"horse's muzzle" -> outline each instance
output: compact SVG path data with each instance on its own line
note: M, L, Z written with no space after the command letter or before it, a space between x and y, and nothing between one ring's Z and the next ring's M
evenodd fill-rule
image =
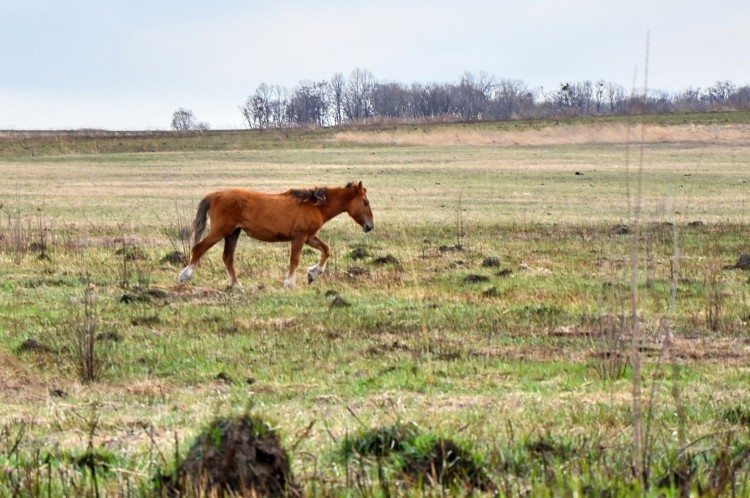
M366 232L370 232L374 228L374 224L372 223L365 223L363 226L363 230Z

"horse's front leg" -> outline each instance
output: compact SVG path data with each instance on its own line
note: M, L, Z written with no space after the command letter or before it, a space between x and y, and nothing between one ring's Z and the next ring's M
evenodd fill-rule
M295 273L300 261L301 252L305 242L304 238L299 238L291 240L291 249L289 271L284 283L284 288L291 289L296 286L295 281Z
M308 283L310 284L314 281L325 271L327 262L331 254L331 249L326 243L316 236L306 242L306 244L320 251L320 261L315 265L308 269Z

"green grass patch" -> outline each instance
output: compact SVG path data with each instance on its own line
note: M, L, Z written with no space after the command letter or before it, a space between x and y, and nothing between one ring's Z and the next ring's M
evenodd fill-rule
M642 208L637 240L635 213L636 164L625 164L626 142L579 139L627 125L625 121L440 125L427 129L406 125L337 130L240 132L185 135L36 135L1 144L0 233L0 495L49 496L112 495L153 491L152 479L176 453L182 456L208 422L251 406L272 421L305 493L316 496L497 492L503 496L677 496L686 489L695 494L746 493L747 406L750 275L732 266L749 251L746 200L748 141L742 138L746 114L648 117L668 138L644 143ZM207 252L189 286L175 282L184 262L164 257L181 250L199 198L208 191L232 185L277 192L299 186L341 184L361 178L374 208L376 229L366 235L344 215L328 223L319 235L334 249L326 272L310 287L302 269L318 262L315 251L304 252L294 292L283 289L290 248L239 238L236 266L243 288L229 289L219 246ZM634 345L641 362L641 409L648 428L641 476L633 473ZM471 484L472 471L444 481L452 453L477 466L487 481ZM711 127L717 138L682 135L685 123ZM547 142L507 144L504 137L517 131ZM411 139L420 134L436 140L400 145L393 136Z

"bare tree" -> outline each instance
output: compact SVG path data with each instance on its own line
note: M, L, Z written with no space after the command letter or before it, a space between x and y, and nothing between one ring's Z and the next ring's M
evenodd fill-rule
M262 82L253 95L249 97L245 103L240 109L247 123L250 128L256 128L262 130L268 128L271 120L271 90L269 86Z
M311 125L324 126L326 122L328 110L327 87L327 82L323 81L318 83L306 82L301 82L298 87L294 90L289 100L286 111L287 118L291 123L299 125Z
M475 120L484 119L488 112L492 99L492 95L496 84L493 78L482 72L477 76L467 71L460 79L458 85L452 88L453 97L451 102L454 114L461 119L466 120Z
M343 117L344 95L345 93L346 81L342 73L335 73L330 81L328 97L330 105L329 106L332 112L333 124L337 125L341 124Z
M748 84L737 89L735 93L732 95L731 100L733 102L734 108L739 110L746 109L750 107L750 87Z
M707 90L689 89L680 95L657 90L629 95L621 85L604 81L563 82L556 90L545 93L542 88L531 90L520 80L498 80L484 73L465 72L456 83L414 83L408 86L397 82L377 82L369 71L357 68L346 78L338 72L328 81L302 82L292 90L279 86L260 85L240 109L251 129L305 125L317 126L338 125L345 121L356 122L372 118L474 120L508 120L527 117L540 117L637 114L663 112L746 109L750 104L750 86L737 87L729 81L719 81ZM179 130L204 128L202 124L196 124L191 112L180 108L172 125Z
M553 94L550 99L556 110L564 112L573 107L574 97L574 89L572 83L561 83L558 91Z
M655 90L649 93L648 104L648 112L653 113L659 113L674 112L674 107L673 105L674 99L673 95L668 92L661 90Z
M606 83L603 79L596 82L594 89L594 101L596 113L601 115L604 103L604 98Z
M403 85L399 83L376 83L373 87L371 99L373 116L377 117L402 119L411 117L412 113L412 104L413 100L411 92Z
M625 101L625 91L623 86L613 83L608 83L605 90L606 98L609 108L609 113L612 114L623 112L623 105Z
M281 128L288 124L287 113L287 109L289 101L288 90L281 86L275 85L271 87L271 93L270 108L271 112L270 117L270 123L277 128Z
M677 109L689 112L699 112L705 110L706 106L700 89L690 87L674 98L674 104Z
M344 113L349 121L361 121L366 120L371 117L372 113L371 104L371 96L374 83L374 77L368 70L357 68L351 73L349 78L344 96Z
M552 105L556 114L561 114L567 116L578 116L591 114L592 108L594 104L594 84L589 80L581 82L568 82L561 84L559 89L548 97L548 103Z
M594 100L594 84L589 80L587 80L578 84L577 101L577 105L581 113L586 116L591 114L592 107Z
M533 104L533 95L522 81L518 80L504 79L497 84L493 99L492 111L489 116L493 119L508 120L513 119L516 115L521 113Z
M431 118L448 115L451 109L452 97L452 93L449 85L436 83L431 83L426 85L415 84L411 87L414 95L416 115L422 118Z
M712 107L717 108L723 108L728 104L732 95L736 93L736 87L731 81L717 81L714 85L707 90L707 97Z
M192 111L185 109L181 107L173 113L171 125L174 130L181 132L189 131L195 128L195 117Z

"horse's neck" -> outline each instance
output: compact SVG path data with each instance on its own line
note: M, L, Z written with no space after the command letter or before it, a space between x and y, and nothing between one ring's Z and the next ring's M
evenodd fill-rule
M356 193L347 188L330 188L328 194L328 201L326 205L321 207L322 210L327 220L331 219L345 211L348 204L354 197Z

